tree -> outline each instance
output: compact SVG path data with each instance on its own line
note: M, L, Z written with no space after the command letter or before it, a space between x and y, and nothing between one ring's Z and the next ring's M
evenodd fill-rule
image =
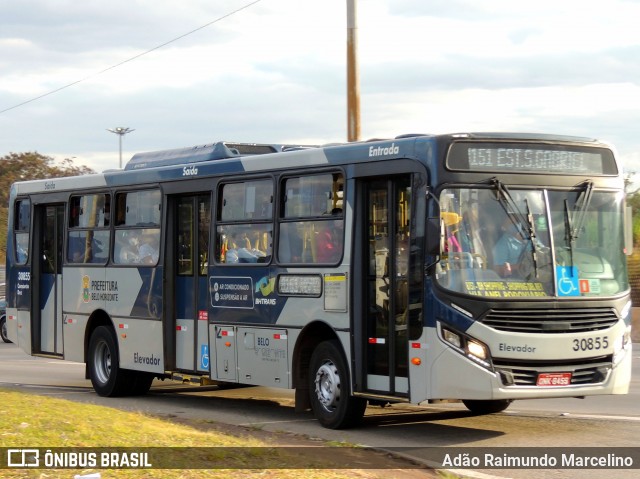
M3 263L6 253L6 245L8 206L11 185L17 181L55 178L88 174L96 172L87 166L76 166L71 159L65 159L57 163L54 158L35 152L27 152L25 153L10 153L0 158L0 259Z
M633 188L633 178L636 173L626 173L624 177L624 182L627 206L631 207L632 211L632 216L633 242L635 246L640 243L640 188Z

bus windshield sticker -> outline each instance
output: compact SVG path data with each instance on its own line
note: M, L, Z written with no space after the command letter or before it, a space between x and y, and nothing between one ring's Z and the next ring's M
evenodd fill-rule
M210 277L210 291L212 307L218 308L254 309L253 284L253 280L249 277L219 277Z
M558 293L559 296L580 296L581 290L581 284L579 278L577 267L563 266L556 266L556 278ZM584 286L582 286L583 290Z
M503 298L516 297L544 297L548 296L544 289L543 283L539 282L503 281L465 281L465 293L478 296Z
M347 312L347 297L348 293L347 284L347 275L333 273L324 275L324 309L328 311Z

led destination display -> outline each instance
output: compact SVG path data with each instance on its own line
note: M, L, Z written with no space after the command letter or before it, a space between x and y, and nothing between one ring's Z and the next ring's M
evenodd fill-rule
M618 173L611 151L603 148L573 147L566 146L537 144L491 143L464 143L453 143L449 154L447 165L453 169L499 172L561 174L592 175L609 175Z

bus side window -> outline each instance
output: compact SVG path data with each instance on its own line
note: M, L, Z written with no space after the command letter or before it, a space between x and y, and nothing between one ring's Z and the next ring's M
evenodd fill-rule
M159 244L161 233L160 222L162 206L162 197L159 189L117 193L115 200L115 218L116 234L114 242L114 253L113 260L114 264L127 265L136 264L155 265L159 260Z
M18 264L24 264L27 262L29 251L30 227L30 200L26 199L16 201L15 206L15 219L14 223L15 237L15 259Z
M282 208L281 212L278 257L279 261L283 263L304 264L308 263L331 264L338 262L342 256L343 244L344 217L342 213L344 178L340 173L329 173L289 178L284 180L282 188Z
M215 248L217 261L224 264L243 263L269 263L271 259L271 253L273 237L272 225L273 207L273 183L271 179L255 180L221 185L219 196L218 222Z
M107 262L110 239L110 194L90 194L71 197L69 204L69 221L67 237L67 263L82 263L103 264Z

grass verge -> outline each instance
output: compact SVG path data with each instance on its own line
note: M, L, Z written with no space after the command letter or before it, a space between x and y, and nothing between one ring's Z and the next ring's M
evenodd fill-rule
M72 478L77 475L99 472L102 479L117 478L195 478L234 478L249 477L297 479L333 479L391 477L400 477L394 471L352 470L321 469L331 457L327 458L317 454L317 469L310 469L309 457L300 457L285 449L272 448L270 444L245 434L238 436L211 430L204 430L145 415L100 406L77 403L61 399L25 394L19 392L0 390L0 447L9 448L127 448L193 448L193 454L199 454L198 460L220 465L233 464L234 469L105 469L96 468L83 470L75 469L0 469L0 478ZM417 477L437 477L435 471L414 471ZM216 447L209 452L197 448ZM256 469L257 462L262 466Z

